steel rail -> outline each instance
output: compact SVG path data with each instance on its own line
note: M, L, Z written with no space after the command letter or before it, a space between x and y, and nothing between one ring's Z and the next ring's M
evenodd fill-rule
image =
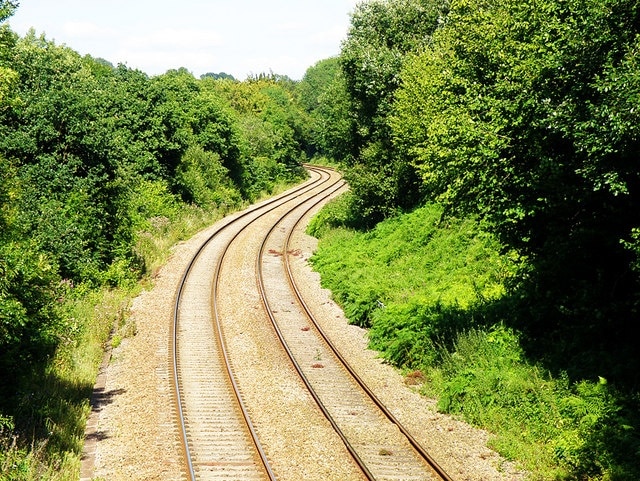
M219 257L219 261L216 265L213 275L214 282L212 286L212 301L214 317L214 322L217 335L217 339L222 351L223 358L228 377L233 386L237 401L247 425L251 433L256 448L262 460L269 479L275 481L276 477L271 468L265 453L260 443L247 409L242 400L239 387L235 379L233 372L225 338L219 318L217 298L218 285L223 261L229 250L232 243L252 224L250 223L244 226L227 241ZM252 222L262 217L275 209L269 209L259 214ZM289 200L299 197L298 195ZM326 180L329 181L330 175ZM322 181L318 186L324 183Z
M305 313L308 320L312 322L318 333L346 370L372 401L392 424L396 425L416 452L435 472L443 481L454 481L436 461L410 433L366 384L337 349L321 327L303 298L292 273L289 258L289 251L292 236L298 226L309 212L319 204L323 199L319 199L305 210L303 214L298 218L286 236L282 251L282 256L289 284L294 292L298 302ZM263 300L276 330L278 330L275 319L270 311L263 283L261 289ZM353 449L348 441L338 432L350 451ZM276 225L287 216L283 216L274 226L267 237L275 230ZM288 353L290 352L285 343L283 337L280 338ZM306 385L306 376L299 370ZM297 364L290 353L293 363ZM319 402L324 414L325 410ZM262 248L260 258L264 252ZM355 454L356 459L361 459ZM329 419L333 426L333 420ZM367 468L366 473L370 474Z
M366 478L371 481L375 481L375 478L335 421L313 387L287 344L270 307L267 299L264 284L264 279L262 275L261 260L269 237L278 225L289 213L285 213L274 225L269 231L265 237L261 245L259 255L256 261L256 270L258 273L258 285L260 292L262 301L274 329L280 341L282 346L305 386L323 414L342 441L348 451ZM344 182L333 191L316 201L314 206L344 186Z
M341 354L323 330L303 298L292 273L288 255L283 255L284 264L287 272L287 276L291 286L295 292L296 297L306 314L308 318L314 325L318 332L331 350L336 356L354 379L381 410L390 421L397 426L412 446L420 455L436 472L441 477L443 481L454 481L436 461L410 433L404 426L389 410L384 404L367 385ZM302 221L303 216L296 223L286 238L283 252L287 253L289 249L291 238L296 226ZM312 205L305 214L306 215L313 207Z
M259 210L269 207L264 213L260 214L257 218L262 216L281 205L312 190L317 186L329 180L330 176L323 180L324 171L308 165L307 169L320 175L317 179L305 182L298 187L243 211L240 215L233 217L214 231L197 250L188 264L179 283L174 299L173 321L171 325L169 352L169 357L172 364L171 369L173 374L171 378L174 396L174 405L178 415L180 436L183 455L186 466L188 479L196 481L196 475L188 439L187 424L184 413L183 400L180 391L180 380L178 354L179 350L177 337L179 318L180 302L189 274L192 270L195 263L209 243L225 229L233 224ZM255 431L250 430L253 441L259 443L255 435ZM265 469L269 474L272 469L266 463ZM237 399L240 399L236 391ZM279 205L273 207L274 203ZM244 415L246 410L242 409Z

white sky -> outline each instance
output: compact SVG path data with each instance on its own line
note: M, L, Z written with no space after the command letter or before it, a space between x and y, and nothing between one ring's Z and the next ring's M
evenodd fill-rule
M162 74L170 69L185 67L197 77L208 72L226 72L243 81L248 75L271 71L299 80L307 69L318 61L339 54L341 41L345 38L350 20L349 15L358 0L99 0L20 0L20 6L8 22L13 30L22 36L32 27L48 39L67 46L80 53L106 59L115 65L121 63L152 75Z

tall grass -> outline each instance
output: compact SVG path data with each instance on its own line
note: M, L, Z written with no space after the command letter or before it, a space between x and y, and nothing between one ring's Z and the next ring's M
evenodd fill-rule
M345 223L344 202L340 200L316 217L310 226L310 233L322 236L318 251L311 261L322 276L323 283L343 306L346 314L353 323L370 328L372 343L390 360L399 365L420 363L422 357L433 358L433 341L443 337L453 329L461 329L468 319L465 314L470 306L498 298L504 293L504 283L515 271L515 262L499 253L500 247L496 240L480 230L472 220L443 220L441 207L429 205L401 217L387 220L369 232L360 232L346 228L326 230L330 222Z
M20 421L20 426L31 426L31 437L24 433L19 437L12 433L13 423L10 419L5 424L5 432L0 432L0 480L78 480L80 460L84 439L84 428L90 409L89 400L105 345L109 338L109 333L123 321L129 299L139 290L134 287L126 288L93 290L79 286L61 307L68 322L68 330L53 357L43 365L33 367L30 377L26 375L20 386L20 398L16 416Z
M640 479L639 395L622 394L600 377L572 382L562 372L556 375L527 358L518 333L502 322L519 313L510 309L508 282L527 261L502 250L500 245L471 219L452 219L444 217L439 206L429 205L382 223L370 231L362 232L350 228L350 200L347 195L325 208L311 223L308 231L320 237L319 249L312 259L313 266L321 273L323 285L330 288L351 322L369 328L370 345L393 364L426 380L421 387L423 394L437 398L439 410L459 417L492 433L490 446L528 471L532 480L629 481Z
M0 481L74 481L78 479L84 439L84 430L90 410L89 401L106 344L116 345L124 338L136 334L136 326L127 315L130 301L145 288L151 288L157 270L168 261L173 246L244 205L238 202L206 209L180 203L159 183L145 181L134 187L129 202L129 215L136 227L135 253L141 265L133 267L129 261L118 260L101 276L104 287L89 285L69 286L68 293L59 307L67 329L55 352L43 365L35 366L19 387L21 396L16 417L0 417ZM258 195L258 200L285 190L292 185L283 181L272 181L268 191ZM16 435L16 420L22 426L32 426ZM144 273L141 279L138 272Z

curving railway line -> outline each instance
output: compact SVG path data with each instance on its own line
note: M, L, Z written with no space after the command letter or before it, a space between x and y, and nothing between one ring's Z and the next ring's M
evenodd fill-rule
M177 417L181 435L187 478L194 480L223 480L326 479L330 474L339 479L398 480L451 480L442 469L376 397L333 346L303 299L291 273L289 259L297 253L290 248L291 236L298 225L328 200L346 188L340 176L331 169L308 167L311 176L309 181L283 194L230 217L204 242L184 273L176 295L170 346ZM314 431L329 431L340 447L325 448L323 436L315 437ZM306 458L287 460L286 454L294 443L297 450L309 452ZM300 465L317 463L317 471ZM324 465L318 460L324 456L332 459ZM272 409L274 398L281 409Z

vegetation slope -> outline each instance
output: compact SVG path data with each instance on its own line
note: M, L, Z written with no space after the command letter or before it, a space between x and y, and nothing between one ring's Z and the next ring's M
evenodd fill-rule
M104 341L136 333L126 320L127 300L149 281L172 244L229 211L302 176L302 159L331 162L343 169L352 189L313 220L309 230L322 241L313 262L353 323L369 328L371 345L438 401L438 408L493 432L492 447L529 470L533 480L634 480L640 478L639 360L635 332L640 304L640 170L637 165L640 142L640 10L632 0L369 0L356 5L340 55L314 64L299 83L271 73L242 81L211 73L198 80L183 68L156 77L79 54L32 32L22 39L5 26L0 28L0 418L0 479L72 479L76 478L89 395ZM18 3L0 0L0 22L10 16Z
M328 72L335 72L317 92L318 105L310 110L320 136L312 138L319 152L340 159L352 191L315 220L310 231L322 237L314 263L353 322L370 328L371 343L386 359L425 381L423 390L439 398L439 408L494 432L493 447L530 469L532 479L629 480L639 479L639 359L635 332L639 309L640 118L640 12L636 2L625 0L546 0L528 3L509 0L373 0L357 4L340 56L319 63L307 72L308 80L316 83Z

